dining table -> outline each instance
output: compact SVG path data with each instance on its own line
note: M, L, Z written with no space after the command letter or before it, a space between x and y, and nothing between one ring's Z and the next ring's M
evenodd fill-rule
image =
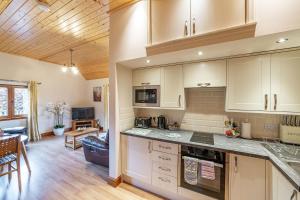
M27 152L25 142L26 141L28 140L28 136L21 134L9 134L5 133L2 135L0 135L0 141L6 139L10 138L11 137L15 137L16 135L20 135L21 148L21 152L24 159L26 165L29 172L30 174L31 172L31 170L29 162L27 155Z

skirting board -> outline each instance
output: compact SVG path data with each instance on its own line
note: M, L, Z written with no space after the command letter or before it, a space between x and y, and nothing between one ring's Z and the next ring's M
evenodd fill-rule
M54 135L53 131L49 131L51 132L47 132L41 133L41 136L44 137L54 136ZM66 127L65 132L71 131L73 129L71 128L67 128Z
M122 177L120 176L115 179L111 177L108 177L107 179L107 183L112 186L115 187L116 187L121 184L122 180Z

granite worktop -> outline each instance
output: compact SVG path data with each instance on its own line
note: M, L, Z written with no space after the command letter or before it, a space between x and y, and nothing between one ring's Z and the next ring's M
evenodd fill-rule
M229 138L223 135L218 134L214 134L214 145L192 142L190 140L193 134L193 131L183 131L185 130L174 131L155 129L154 128L146 129L133 128L126 131L121 132L121 134L149 139L191 146L198 147L203 147L230 153L234 153L249 156L270 160L278 170L282 172L289 181L300 191L300 175L284 162L266 149L262 144L267 142L238 138Z

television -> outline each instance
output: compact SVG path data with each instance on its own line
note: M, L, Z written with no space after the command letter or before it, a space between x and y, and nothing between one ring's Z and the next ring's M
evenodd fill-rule
M75 107L77 108L72 108L72 120L91 120L95 119L95 111L94 107Z

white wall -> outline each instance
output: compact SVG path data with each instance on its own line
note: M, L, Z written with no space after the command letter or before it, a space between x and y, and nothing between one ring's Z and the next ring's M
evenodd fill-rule
M100 119L101 126L103 127L104 125L104 95L102 92L102 97L101 102L94 102L93 99L93 88L96 87L102 87L107 84L108 84L109 80L108 78L102 78L104 79L89 80L88 83L88 101L91 106L95 107L95 117L96 119Z
M64 74L61 70L61 66L24 57L7 54L0 52L0 79L8 79L24 81L33 80L43 83L38 88L38 102L39 128L41 133L52 131L53 124L53 120L45 110L46 106L49 102L55 102L64 101L71 106L86 106L90 105L88 99L88 83L80 74L76 75L69 73ZM1 121L0 126L2 128L25 124L18 121ZM71 127L71 123L70 114L65 121L66 127Z

